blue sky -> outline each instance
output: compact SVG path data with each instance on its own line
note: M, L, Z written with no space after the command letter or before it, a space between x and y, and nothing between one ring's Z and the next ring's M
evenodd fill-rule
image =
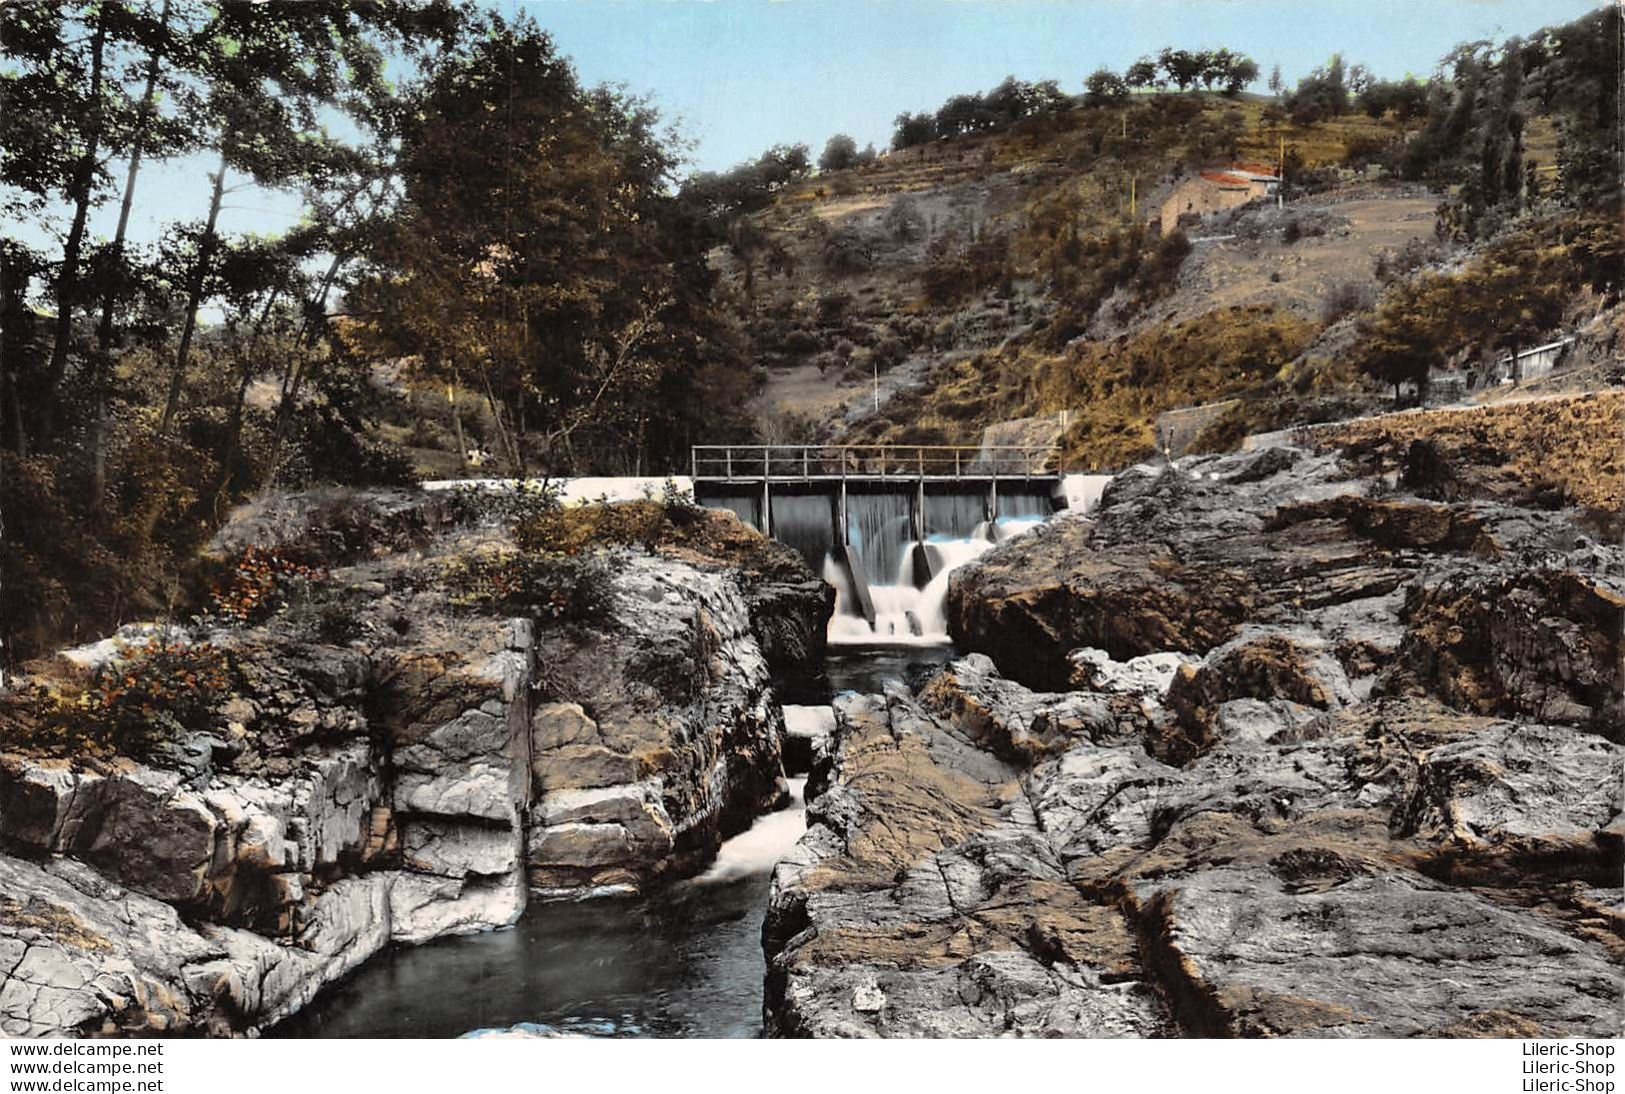
M697 168L728 167L778 141L807 142L815 152L837 130L882 147L890 137L892 119L902 110L932 110L951 94L990 88L1009 73L1028 80L1056 78L1067 91L1078 92L1085 76L1101 64L1120 70L1138 56L1169 46L1194 49L1227 46L1255 57L1266 75L1275 63L1291 81L1338 51L1384 75L1425 74L1458 41L1523 34L1598 8L1598 0L779 0L495 0L504 12L521 6L547 28L587 82L627 82L633 89L651 91L694 141Z
M1223 45L1252 55L1266 74L1277 63L1290 82L1337 51L1387 77L1426 72L1456 42L1521 34L1592 11L1605 0L488 0L506 14L524 10L550 31L586 83L617 82L651 95L693 143L693 168L727 168L777 142L806 142L815 154L837 130L883 147L900 110L932 110L951 94L990 88L1008 73L1029 80L1056 78L1068 92L1079 91L1084 76L1101 64L1117 69L1166 45L1195 49ZM200 218L207 205L209 163L201 160L152 165L143 171L131 235L148 241L173 219ZM221 229L275 234L296 222L300 204L290 195L245 190L227 198ZM94 211L91 232L109 236L116 216L116 201ZM24 238L52 248L42 233L25 229Z

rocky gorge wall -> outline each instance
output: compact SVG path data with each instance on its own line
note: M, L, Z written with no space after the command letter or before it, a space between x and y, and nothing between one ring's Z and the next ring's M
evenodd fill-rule
M781 758L782 715L769 687L770 660L814 656L830 606L826 588L741 530L724 529L735 546L767 560L625 550L608 570L602 615L590 622L506 617L459 602L443 578L446 566L503 544L500 529L460 526L423 496L396 494L347 499L329 566L300 605L254 625L195 627L180 640L209 643L230 655L238 683L211 731L184 736L147 762L10 751L0 756L0 1025L5 1035L251 1032L277 1022L384 947L512 924L531 900L636 892L700 869L723 839L786 798ZM333 527L315 519L308 498L291 498L227 527L225 549L321 542ZM104 642L72 654L80 669L117 650Z
M805 838L776 872L765 935L768 1033L783 1036L1619 1036L1625 995L1620 634L1625 624L1625 549L1591 540L1573 512L1493 500L1428 501L1332 452L1276 449L1132 470L1116 479L1089 518L1062 516L957 570L948 601L954 637L971 651L916 690L837 699L835 732L814 763Z

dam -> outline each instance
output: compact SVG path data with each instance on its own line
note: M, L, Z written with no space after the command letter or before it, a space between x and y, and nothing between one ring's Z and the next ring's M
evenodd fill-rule
M996 544L1069 505L1055 445L997 446L873 445L733 445L693 447L691 473L695 501L707 507L732 510L743 522L793 548L837 590L836 617L831 621L830 640L837 644L941 643L948 640L943 606L950 571Z

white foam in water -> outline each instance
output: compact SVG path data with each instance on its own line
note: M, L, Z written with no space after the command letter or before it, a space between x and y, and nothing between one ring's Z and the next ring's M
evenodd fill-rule
M784 704L783 712L787 736L815 739L827 737L835 730L835 717L833 707L826 705L806 705Z
M906 545L894 584L869 587L877 618L872 628L850 601L846 575L834 557L826 558L823 577L837 589L836 610L830 621L827 634L830 645L904 645L935 646L949 643L945 603L951 572L995 546L985 522L968 538L931 537L926 540L943 565L939 573L921 590L913 583L913 542ZM1000 520L991 532L1000 542L1036 527L1043 518ZM918 623L918 634L910 617Z
M719 849L715 860L707 871L693 880L694 885L716 884L769 873L806 831L805 776L787 779L792 801L787 808L761 817L746 831L724 842Z

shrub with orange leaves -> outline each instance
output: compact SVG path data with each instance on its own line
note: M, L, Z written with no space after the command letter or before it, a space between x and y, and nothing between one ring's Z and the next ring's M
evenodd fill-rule
M93 756L122 755L140 759L149 758L164 743L184 732L211 729L219 706L231 689L233 674L226 653L209 643L189 643L173 634L154 635L139 643L120 643L116 655L93 670L85 684L55 687L35 686L28 698L32 710L27 717L8 720L7 744L50 752Z
M280 552L250 545L245 549L227 577L212 590L210 596L212 614L226 622L244 625L264 620L285 604L292 590L324 576L321 570L298 561Z

